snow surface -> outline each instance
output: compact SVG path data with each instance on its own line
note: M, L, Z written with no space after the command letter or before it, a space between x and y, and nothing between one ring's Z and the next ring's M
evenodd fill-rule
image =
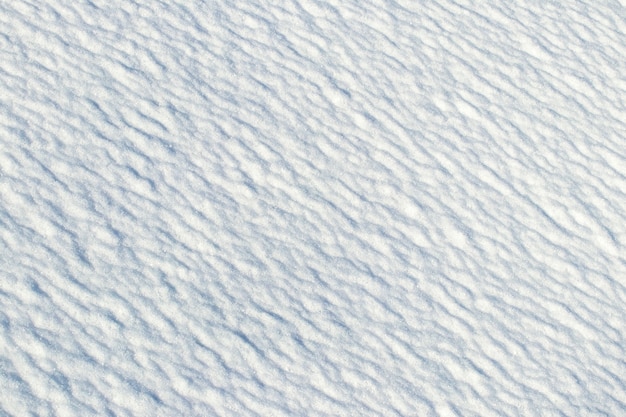
M327 0L252 0L1 0L0 5L0 416L81 416L322 416L626 416L626 5L619 1Z

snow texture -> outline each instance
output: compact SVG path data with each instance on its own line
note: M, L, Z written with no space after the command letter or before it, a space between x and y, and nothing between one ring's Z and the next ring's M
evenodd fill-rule
M626 416L626 6L622 1L394 0L0 0L0 416L79 416Z

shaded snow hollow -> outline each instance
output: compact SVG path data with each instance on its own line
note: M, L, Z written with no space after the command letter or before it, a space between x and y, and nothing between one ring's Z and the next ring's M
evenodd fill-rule
M324 416L625 416L626 410L626 8L619 1L311 0L230 2L215 0L0 0L0 416Z

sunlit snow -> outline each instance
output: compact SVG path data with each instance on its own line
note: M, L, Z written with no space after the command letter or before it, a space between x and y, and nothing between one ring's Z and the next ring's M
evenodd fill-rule
M327 0L231 1L211 0L0 0L0 416L626 416L626 6L620 1Z

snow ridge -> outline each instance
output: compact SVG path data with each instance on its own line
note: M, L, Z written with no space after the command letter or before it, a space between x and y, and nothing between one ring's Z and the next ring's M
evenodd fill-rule
M626 106L626 11L618 2L450 1L205 1L77 1L16 0L0 3L0 404L0 415L152 415L271 415L528 416L623 415L626 411Z

